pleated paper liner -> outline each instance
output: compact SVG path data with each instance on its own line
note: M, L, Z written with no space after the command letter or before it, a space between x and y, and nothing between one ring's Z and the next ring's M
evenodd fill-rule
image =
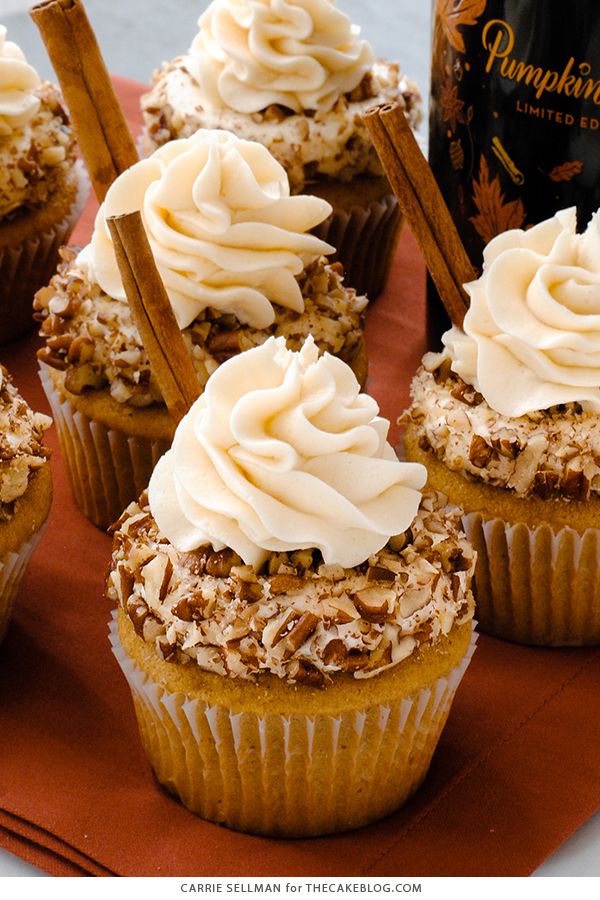
M35 291L48 284L57 269L59 248L66 243L82 213L89 191L89 180L79 160L74 168L77 187L76 195L67 213L58 222L44 227L40 232L37 228L35 214L31 216L31 234L25 240L21 238L12 242L0 239L0 345L9 342L32 330L35 324L32 315L32 305Z
M600 529L590 528L581 533L567 526L555 533L547 523L534 528L521 523L511 524L497 518L486 518L479 513L470 513L463 516L463 527L478 553L475 581L478 620L481 630L495 636L523 643L550 646L582 646L600 644Z
M40 377L51 408L76 505L86 517L99 528L106 529L118 519L126 506L140 495L146 488L155 465L162 454L169 448L171 441L129 435L93 420L72 405L68 399L63 399L53 385L46 364L41 364Z
M0 558L0 642L4 638L15 603L23 576L30 558L43 533L45 526L44 526L26 542L22 543L19 547Z
M337 715L269 712L261 716L253 708L233 710L226 705L212 704L182 692L171 692L156 682L128 655L120 640L115 613L109 628L112 648L131 690L142 743L158 780L190 810L204 818L240 831L284 837L309 837L353 829L376 820L399 808L418 788L426 774L458 686L475 649L476 636L474 632L463 658L448 674L409 696L381 705L373 705Z
M340 261L345 269L344 283L356 290L359 295L365 294L372 301L384 290L395 253L402 219L402 213L394 195L388 187L383 196L361 203L359 187L353 191L352 182L338 187L346 189L347 199L338 205L335 194L330 196L326 188L306 186L305 193L314 193L327 199L333 206L333 213L322 223L313 229L313 233L336 248L336 253L329 257L330 262Z

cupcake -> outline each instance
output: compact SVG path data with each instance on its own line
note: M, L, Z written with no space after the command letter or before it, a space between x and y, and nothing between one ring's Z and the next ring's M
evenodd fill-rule
M226 128L239 136L263 143L287 170L292 192L313 193L331 202L334 211L315 232L336 247L349 284L372 299L383 289L393 256L402 216L361 117L374 104L392 101L401 103L412 127L417 127L422 117L419 89L402 75L397 64L375 59L368 42L358 39L359 29L328 0L282 4L267 0L214 0L198 20L198 32L187 54L176 58L154 74L152 89L141 98L145 125L144 147L147 152L171 140L192 135L199 127Z
M19 394L5 368L0 367L0 642L4 636L27 563L39 539L41 531L49 513L52 496L52 480L48 461L49 451L43 444L43 433L51 423L50 417L33 412Z
M151 370L125 296L105 217L140 209L151 247L202 387L221 362L274 336L284 336L291 349L299 349L310 333L321 351L330 351L351 363L362 382L366 379L366 355L362 327L366 299L344 285L339 265L326 263L331 247L308 231L327 216L331 207L321 198L290 195L286 172L261 144L242 140L227 132L207 130L164 146L122 174L111 187L99 211L91 243L79 253L68 249L51 284L38 292L34 304L46 344L38 354L42 363L42 378L55 417L77 504L98 527L109 527L146 486L156 460L169 446L175 429Z
M211 377L204 392L178 426L172 447L156 465L147 493L128 507L117 525L107 592L119 610L111 630L113 647L131 689L143 745L159 782L198 815L238 830L289 837L305 837L356 828L396 810L418 787L425 775L457 687L473 649L471 578L475 555L459 526L460 513L437 491L421 492L427 474L422 466L399 462L387 441L389 422L379 417L377 403L363 393L347 364L328 354L320 356L310 337L299 352L290 351L282 338L273 339L226 362Z
M48 82L41 82L36 72L27 62L19 47L6 39L6 28L0 25L0 342L5 343L18 337L33 327L31 304L35 291L49 280L56 268L59 248L68 238L82 210L87 193L87 182L80 164L76 162L76 148L58 89Z
M600 643L600 216L595 214L583 235L576 232L576 209L567 209L527 231L511 230L496 237L486 246L482 277L465 286L472 302L461 331L455 327L443 336L444 352L426 354L412 384L412 404L406 415L406 458L427 464L431 485L464 508L463 525L478 554L475 582L478 621L483 631L518 642L546 645L583 645Z

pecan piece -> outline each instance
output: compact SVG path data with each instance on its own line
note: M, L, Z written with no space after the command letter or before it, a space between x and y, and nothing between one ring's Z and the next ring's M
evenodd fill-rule
M164 660L168 662L174 659L176 654L176 643L170 641L164 637L160 637L157 642L158 648Z
M382 566L375 565L369 568L367 574L367 581L369 582L373 581L378 582L395 582L396 574L392 571Z
M481 435L475 434L472 438L469 449L469 459L472 464L479 468L483 468L490 460L493 453L493 449Z
M82 364L90 361L94 354L94 344L91 339L83 335L77 335L71 342L68 348L67 355L67 360L73 364ZM47 343L50 345L50 338Z
M325 665L332 665L340 667L345 662L348 652L343 641L339 638L335 638L328 642L322 653L322 660Z
M394 598L394 592L384 588L373 587L357 591L353 597L354 603L357 609L365 621L375 623L382 623L386 618L388 611L388 601Z
M120 585L121 601L126 602L132 594L135 581L132 573L126 569L124 565L119 565L117 570L119 575Z
M563 476L560 487L563 494L571 499L582 500L586 499L589 495L590 482L582 470L574 469L568 469Z
M179 561L181 565L188 569L191 574L196 575L201 575L204 571L207 559L211 552L211 545L203 545L195 550L186 553L182 555Z
M461 379L457 377L457 385L451 392L451 396L469 406L475 406L480 404L483 400L483 396L470 385L469 385Z
M176 605L172 609L173 614L183 621L190 622L197 620L202 619L204 611L208 603L200 591L196 591L194 594L180 599Z
M297 575L287 574L278 574L271 577L269 581L271 592L273 595L285 593L292 590L297 590L303 587L306 583L306 578Z
M290 677L298 683L314 687L319 687L323 686L325 679L323 673L310 662L305 660L293 660L290 665L288 671Z
M257 582L242 581L240 585L239 593L239 597L242 602L251 603L261 599L263 595L263 586Z
M134 595L129 598L126 603L126 608L127 614L133 625L135 632L141 637L143 637L143 632L144 624L149 614L149 610L147 604L140 598Z
M235 551L230 548L224 548L223 550L211 552L206 562L206 570L207 574L217 577L226 577L230 575L231 569L234 565L240 565L242 561Z
M173 566L170 558L164 553L159 553L145 565L141 573L144 581L146 597L149 606L153 608L163 602L168 592L169 585L173 571Z
M559 475L549 470L541 470L536 472L533 485L533 490L540 498L545 500L550 498L558 484L559 480Z
M288 659L301 647L314 631L319 621L318 616L308 611L303 613L294 625L285 638L285 648L283 656L284 660Z
M210 334L206 343L206 348L215 359L219 362L223 362L232 357L240 353L241 349L239 338L240 336L238 331L225 331Z

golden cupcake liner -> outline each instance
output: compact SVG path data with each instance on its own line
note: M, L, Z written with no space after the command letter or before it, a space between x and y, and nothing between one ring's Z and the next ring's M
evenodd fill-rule
M0 560L0 643L4 637L15 603L23 576L29 560L45 529L45 525L27 541L14 550L4 555Z
M336 253L329 257L329 262L340 261L345 270L344 283L356 290L359 295L365 294L373 301L384 289L393 259L398 240L402 215L395 196L391 193L380 200L375 200L364 206L357 205L344 208L334 207L333 213L322 223L313 230L316 235L336 248Z
M111 646L131 690L142 743L159 782L180 799L187 808L204 818L244 832L287 837L308 837L353 829L376 820L398 809L418 788L426 774L454 696L475 649L475 632L464 658L448 675L403 700L342 713L337 716L268 713L262 716L253 711L237 710L166 690L143 672L122 647L114 616L109 629Z
M125 507L145 490L157 461L170 445L169 441L137 437L112 429L91 419L58 394L48 374L46 365L40 365L40 379L51 408L76 505L91 522L100 528L106 529L118 519Z
M83 211L89 192L90 182L81 162L77 160L76 167L78 190L73 203L67 215L59 222L13 245L7 245L0 248L0 345L14 340L34 328L32 304L35 292L47 284L55 273L59 258L59 250L67 241Z
M550 646L578 646L600 644L600 529L590 528L581 533L567 526L555 533L547 523L534 528L521 523L511 524L497 518L486 518L477 512L463 515L463 528L478 554L474 585L477 607L477 616L481 630L498 637L522 643Z

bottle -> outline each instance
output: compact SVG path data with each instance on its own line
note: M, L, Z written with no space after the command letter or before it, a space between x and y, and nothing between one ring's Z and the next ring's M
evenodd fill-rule
M431 84L429 132L429 161L474 267L480 272L483 248L495 235L510 228L526 228L553 215L559 209L576 205L579 229L584 230L591 215L600 207L600 2L596 0L571 0L567 3L540 0L433 0ZM440 335L449 322L431 284L428 288L428 341L437 349Z

